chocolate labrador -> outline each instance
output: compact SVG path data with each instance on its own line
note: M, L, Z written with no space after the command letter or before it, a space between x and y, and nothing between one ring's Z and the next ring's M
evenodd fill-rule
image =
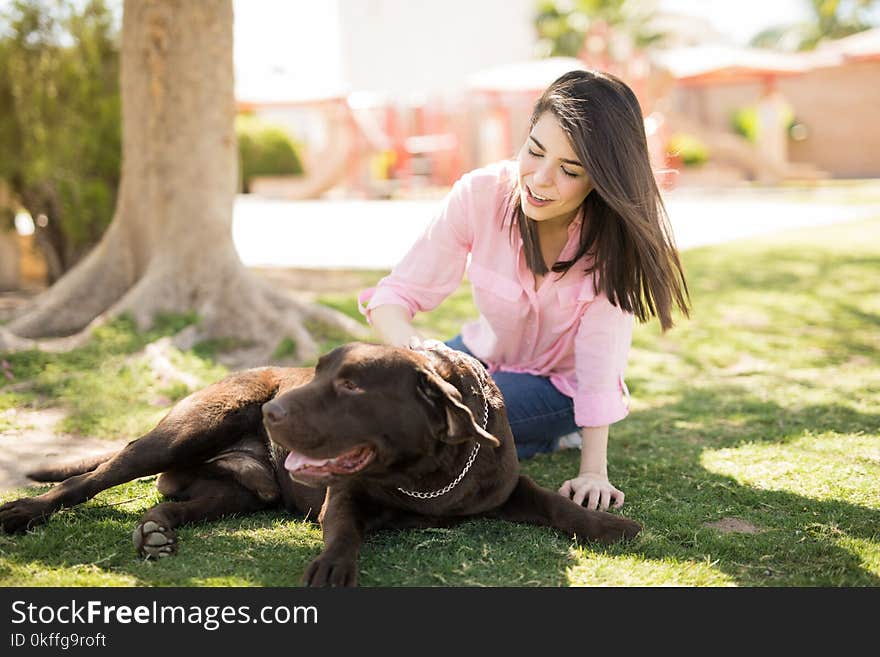
M156 487L170 499L146 511L132 537L139 554L156 559L176 553L175 527L185 523L280 506L307 515L319 509L325 548L308 567L303 582L309 585L356 585L358 555L364 532L386 528L419 528L449 526L466 518L485 517L550 526L584 541L611 542L638 534L639 524L618 515L586 509L521 475L501 393L478 360L449 349L414 350L351 342L324 355L314 368L259 368L236 373L179 401L154 429L111 456L62 467L50 467L28 475L38 481L63 481L42 495L15 500L0 507L0 524L6 533L19 532L47 519L55 510L84 502L104 489L160 472Z

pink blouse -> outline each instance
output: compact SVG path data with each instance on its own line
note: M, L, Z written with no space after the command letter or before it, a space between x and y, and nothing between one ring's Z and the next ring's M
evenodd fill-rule
M374 288L366 289L359 295L360 309L370 323L370 311L380 305L395 304L407 308L411 319L416 312L434 309L460 285L470 253L470 263L467 269L479 318L462 326L463 343L493 371L528 373L547 377L557 390L573 399L577 426L602 426L621 420L628 414L629 394L623 377L632 338L633 316L612 305L604 293L596 293L591 276L585 276L586 259L579 260L564 276L549 272L536 292L534 276L527 267L518 230L514 229L512 242L507 223L502 227L507 199L517 177L517 161L504 161L466 174L452 187L440 212L395 269ZM582 217L578 215L568 228L568 240L559 257L568 260L576 251Z

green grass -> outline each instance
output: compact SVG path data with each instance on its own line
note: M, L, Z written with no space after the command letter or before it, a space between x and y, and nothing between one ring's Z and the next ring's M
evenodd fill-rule
M171 335L196 320L191 317L161 317L150 332L137 333L131 318L123 317L98 329L94 337L86 346L64 354L30 351L4 355L15 378L0 384L0 430L12 428L13 421L3 419L3 412L12 408L26 406L39 409L49 406L61 406L68 414L59 429L71 433L102 438L133 438L151 429L167 411L170 403L188 394L191 390L177 382L164 382L156 378L143 350L146 345L164 336ZM187 372L206 384L222 376L226 370L198 352L198 348L190 352L181 352L171 348L171 362L177 369Z
M880 219L685 252L694 305L693 316L662 336L654 323L636 328L627 379L633 398L631 416L612 428L609 450L611 480L626 492L624 512L645 527L634 541L609 547L582 546L551 530L495 521L469 521L456 528L376 533L368 538L361 553L361 584L369 586L496 585L551 586L585 585L766 586L878 586L880 578L880 322ZM63 512L25 536L0 536L0 585L203 585L292 586L322 546L318 526L275 511L183 527L178 557L154 563L138 560L130 543L130 531L141 513L159 500L152 478L105 492L86 505ZM0 423L3 408L27 403L60 403L73 410L73 425L104 436L122 434L149 424L155 414L148 403L151 382L138 365L138 350L148 339L120 323L83 350L66 355L24 354L7 356L19 380L34 381L34 390L9 392L10 384L0 385ZM450 338L474 311L465 285L437 311L419 319L419 327L432 337ZM522 465L538 482L553 488L576 472L578 455L571 451L538 457ZM216 366L194 354L181 352L179 365L209 379ZM735 519L753 525L755 533L723 533L708 524L724 519ZM350 295L325 298L321 301L355 315L354 289ZM96 399L113 393L115 401Z

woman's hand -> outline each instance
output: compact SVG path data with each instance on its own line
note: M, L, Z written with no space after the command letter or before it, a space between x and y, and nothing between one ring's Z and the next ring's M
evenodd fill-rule
M372 327L382 342L392 346L413 348L413 344L421 343L422 338L412 325L407 310L402 306L391 304L386 304L374 308L371 312Z
M584 506L589 509L606 511L612 504L615 509L623 506L625 496L623 492L612 485L606 476L599 474L586 472L564 482L557 492L562 495L571 499L576 503Z

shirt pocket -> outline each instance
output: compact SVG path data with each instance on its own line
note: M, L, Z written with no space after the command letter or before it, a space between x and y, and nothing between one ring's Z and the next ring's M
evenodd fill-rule
M556 292L556 300L558 304L554 320L550 323L560 332L564 332L572 327L576 328L585 308L596 297L592 279L589 277L573 283L563 284L557 283Z
M496 272L472 262L468 270L468 278L472 285L474 300L478 309L492 327L515 328L521 323L524 306L520 301L523 294L523 289L518 283L501 275Z

